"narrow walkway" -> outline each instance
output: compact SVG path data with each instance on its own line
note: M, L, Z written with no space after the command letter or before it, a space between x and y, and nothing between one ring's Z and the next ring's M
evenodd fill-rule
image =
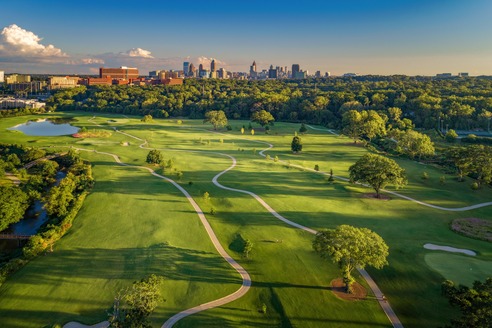
M174 185L177 189L181 191L193 207L204 227L211 241L218 252L240 275L242 279L242 284L240 288L233 293L223 297L180 312L168 319L162 326L164 328L170 328L178 321L189 315L226 304L242 297L250 289L251 283L251 279L247 271L228 254L222 246L200 207L186 190L173 180L159 174L150 168L141 166L136 166L124 163L120 159L116 154L105 152L101 152L93 150L80 148L73 148L81 151L85 151L110 156L120 165L148 170L152 175L169 182ZM87 326L74 322L69 322L63 328L78 328L87 327ZM94 326L100 325L104 326L104 323L100 323ZM142 139L132 136L136 139L143 141ZM140 146L146 145L146 141Z

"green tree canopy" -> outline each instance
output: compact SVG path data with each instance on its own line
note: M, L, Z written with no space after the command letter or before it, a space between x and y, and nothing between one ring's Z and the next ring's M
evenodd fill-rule
M459 308L461 312L461 317L451 320L451 325L446 327L461 328L477 328L492 327L492 278L488 277L485 282L475 281L472 288L461 285L456 287L452 281L446 280L442 285L442 294L448 298L451 305Z
M18 222L23 217L25 212L29 205L29 198L27 194L23 192L20 188L13 186L9 187L5 186L0 186L0 231L6 229L10 224Z
M291 148L292 152L296 153L301 152L303 147L301 139L299 136L294 136L292 141L291 144Z
M418 157L419 159L423 156L433 156L435 152L434 145L429 136L426 135L413 130L408 130L403 132L398 141L397 148L399 151L407 155L412 158Z
M142 122L147 123L152 122L153 120L153 119L152 115L148 114L144 116L141 120Z
M274 118L271 113L266 111L267 110L260 110L252 113L251 117L251 121L258 123L262 126L264 126L274 121Z
M398 165L395 161L386 157L374 154L367 154L363 156L354 164L349 169L351 182L358 182L370 185L376 192L377 197L380 198L380 190L384 188L387 184L392 184L398 187L406 184L407 180L405 176L405 170Z
M147 156L146 161L147 163L152 164L160 164L163 160L163 156L161 152L159 150L153 149L154 150L150 150Z
M227 125L228 121L224 111L220 110L214 110L206 113L205 116L204 123L208 123L207 122L212 124L214 128L214 130L218 130L216 129Z
M114 313L110 317L111 327L126 328L148 328L152 327L148 319L150 313L151 315L161 300L160 289L163 279L162 277L153 274L147 278L133 284L131 288L124 293L124 295L118 295L115 299ZM119 305L122 300L123 304Z
M354 280L350 273L356 268L364 268L368 265L379 269L388 263L386 259L389 254L389 248L381 237L374 232L366 228L358 228L348 225L340 225L335 229L323 230L317 233L313 245L314 250L324 259L332 259L334 263L337 263L342 271L344 282L346 284L347 292L351 292L351 286Z

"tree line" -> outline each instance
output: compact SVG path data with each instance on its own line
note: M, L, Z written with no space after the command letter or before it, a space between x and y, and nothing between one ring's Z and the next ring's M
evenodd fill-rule
M182 86L106 86L80 87L57 91L47 102L47 110L81 110L95 112L106 112L136 115L151 115L157 118L182 116L203 119L208 111L223 110L230 119L249 119L252 113L263 110L271 114L276 121L305 122L340 129L342 125L343 114L349 110L371 110L389 117L394 116L392 108L397 108L401 111L399 124L407 124L406 119L410 119L416 127L428 129L439 127L457 129L489 129L492 118L492 79L485 77L441 80L425 77L389 76L365 76L367 77L294 80L246 81L242 80L206 80L186 79Z

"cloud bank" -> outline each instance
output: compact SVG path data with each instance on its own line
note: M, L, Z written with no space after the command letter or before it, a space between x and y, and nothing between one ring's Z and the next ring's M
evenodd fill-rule
M28 31L14 24L2 29L0 40L0 56L9 57L28 57L34 60L50 59L55 58L64 58L69 56L61 50L52 45L44 45L39 42L43 39L30 31Z
M29 73L72 73L93 74L99 66L114 67L125 66L138 68L143 76L149 71L165 69L182 69L183 61L191 61L197 68L201 63L206 68L210 68L210 64L213 58L207 56L159 58L154 56L150 50L137 47L124 51L99 54L68 54L61 49L50 44L46 45L42 43L43 39L34 33L13 24L2 28L0 35L0 63L5 63L2 69L10 72ZM215 58L217 68L227 67L226 63Z

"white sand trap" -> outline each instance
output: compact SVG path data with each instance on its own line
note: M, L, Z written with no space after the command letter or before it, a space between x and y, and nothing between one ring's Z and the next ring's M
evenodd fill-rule
M108 321L104 321L90 326L89 325L85 325L77 322L70 322L64 325L63 328L105 328L109 327L110 323Z
M457 253L461 253L472 256L476 256L476 252L469 250L456 248L448 246L442 246L428 243L423 246L425 249L434 250L440 250L444 251Z

